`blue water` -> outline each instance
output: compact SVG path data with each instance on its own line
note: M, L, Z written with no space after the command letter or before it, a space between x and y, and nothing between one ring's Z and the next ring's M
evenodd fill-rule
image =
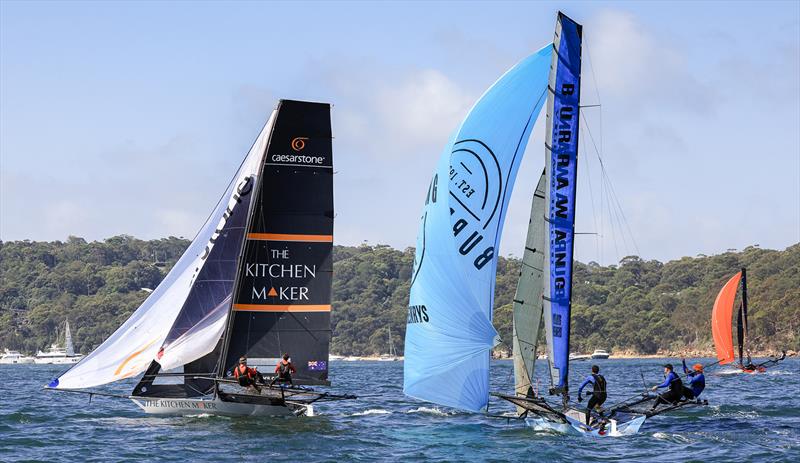
M460 412L409 399L402 394L402 362L332 362L332 378L338 391L356 393L360 400L317 406L317 416L300 418L148 417L129 400L95 397L91 403L82 395L39 390L62 367L41 365L0 365L0 462L26 461L360 461L391 460L416 461L624 461L629 462L682 461L800 462L800 360L791 358L765 374L746 375L725 367L708 372L705 396L711 406L649 419L636 436L603 439L536 432L521 423ZM612 360L596 361L609 381L609 403L641 390L640 369L651 384L659 380L662 360ZM513 380L511 361L495 361L492 365L493 389L509 391ZM573 391L591 363L585 361L572 364ZM103 391L129 393L133 381L108 386ZM497 413L512 410L510 406L492 401L490 412Z

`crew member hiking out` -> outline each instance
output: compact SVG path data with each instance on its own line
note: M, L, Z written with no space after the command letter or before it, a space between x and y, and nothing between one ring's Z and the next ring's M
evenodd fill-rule
M262 389L258 386L258 382L263 383L264 381L263 376L255 369L247 366L247 361L246 357L241 357L238 364L233 371L233 376L238 382L240 386L254 389L260 393Z
M292 378L291 374L296 373L296 370L291 361L288 353L284 353L282 360L276 365L275 372L276 376L274 377L270 383L271 387L275 382L279 381L282 383L287 383L291 386L293 386Z
M688 376L688 386L683 386L683 396L688 400L697 399L704 389L705 387L705 380L703 372L703 365L698 363L692 366L692 371L688 369L685 359L682 360L684 373Z
M679 401L683 395L683 384L679 376L674 371L672 364L664 364L664 371L665 379L663 383L657 386L653 386L650 390L655 391L660 388L669 388L664 394L659 394L651 409L654 410L661 404L673 404Z
M581 384L578 390L578 402L582 401L581 391L589 384L592 384L592 391L587 392L587 395L592 395L587 405L586 424L589 425L591 420L591 411L595 409L600 412L602 404L604 403L607 398L606 380L603 375L599 375L600 368L596 365L591 366L591 372Z

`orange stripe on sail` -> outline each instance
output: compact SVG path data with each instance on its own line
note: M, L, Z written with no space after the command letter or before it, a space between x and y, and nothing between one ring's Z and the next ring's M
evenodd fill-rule
M234 310L239 311L262 312L330 312L331 308L331 305L278 305L256 304L234 304Z
M125 359L119 366L114 373L115 376L118 376L123 369L132 359L140 354L156 342L155 339L147 344L139 350L135 352ZM124 377L131 376L128 375Z
M735 359L732 332L732 317L734 304L739 283L741 276L741 272L738 272L726 283L719 293L715 301L712 313L711 323L712 327L712 334L719 363L723 365L731 362Z
M247 238L251 240L282 241L318 242L333 242L333 235L319 235L297 234L287 234L265 233L248 233Z

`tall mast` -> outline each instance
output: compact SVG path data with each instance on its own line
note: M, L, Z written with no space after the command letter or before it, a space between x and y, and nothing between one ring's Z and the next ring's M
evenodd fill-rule
M545 149L545 165L547 180L545 203L548 209L546 216L545 263L543 305L551 385L550 394L561 395L565 407L568 399L568 381L573 257L579 123L582 26L560 12L557 21L549 84Z

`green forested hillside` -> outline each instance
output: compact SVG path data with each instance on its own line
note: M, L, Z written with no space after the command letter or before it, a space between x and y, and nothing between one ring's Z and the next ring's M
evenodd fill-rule
M726 280L742 266L747 266L751 313L751 333L755 349L800 349L800 243L781 251L752 248L708 257L684 258L664 264L629 256L615 266L576 263L572 328L575 351L590 351L596 348L652 354L659 350L710 350L710 312L715 296ZM70 236L66 242L0 242L0 346L31 352L52 342L65 318L69 317L78 350L86 352L117 328L148 294L143 288L154 288L189 243L175 237L145 241L122 235L97 243ZM352 356L386 352L390 325L395 345L402 352L413 249L400 250L381 246L334 247L333 352ZM501 258L498 265L495 322L503 339L510 345L511 307L519 266L518 259Z

